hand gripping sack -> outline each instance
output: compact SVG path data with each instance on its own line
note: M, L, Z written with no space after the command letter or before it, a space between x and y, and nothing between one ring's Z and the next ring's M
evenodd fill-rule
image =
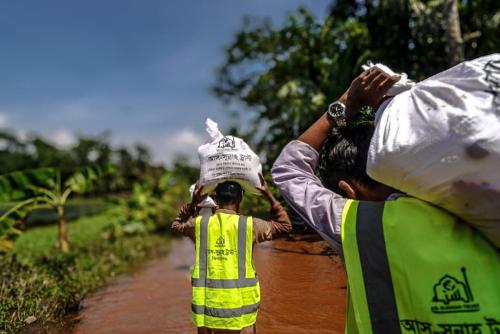
M259 158L241 138L230 136L223 136L219 130L217 124L210 119L206 119L206 129L211 138L210 142L199 147L198 152L200 163L200 184L204 186L203 193L205 194L213 192L218 184L225 181L234 181L239 183L246 192L257 194L261 193L254 187L260 185L259 174L262 170Z
M367 172L373 179L441 207L455 214L471 224L498 247L500 247L500 54L494 54L460 64L425 80L408 90L394 97L385 108L381 108L376 117L376 129L370 145L367 167Z

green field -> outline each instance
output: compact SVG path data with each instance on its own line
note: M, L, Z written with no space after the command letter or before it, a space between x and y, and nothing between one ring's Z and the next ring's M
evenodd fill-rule
M60 321L66 312L77 309L79 303L86 294L105 284L118 275L131 270L149 256L167 251L169 240L168 235L148 234L137 236L120 238L113 242L103 238L103 233L106 226L120 213L118 208L111 208L105 212L94 216L81 218L69 224L69 239L72 244L72 250L66 254L60 253L56 246L57 229L55 225L31 228L21 236L10 253L0 258L0 333L12 333L24 326L27 318L34 315L39 326Z

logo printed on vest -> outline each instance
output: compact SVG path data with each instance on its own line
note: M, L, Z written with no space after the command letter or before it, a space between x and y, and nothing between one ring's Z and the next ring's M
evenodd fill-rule
M221 235L216 241L216 242L215 246L219 248L221 248L225 247L225 239L223 235Z
M237 256L238 252L237 249L230 249L226 248L226 241L224 235L220 235L215 241L215 243L211 244L216 248L211 248L207 249L207 253L211 258L213 260L222 261L226 261L228 260L228 256Z
M466 268L461 268L463 279L462 281L448 274L444 275L433 287L434 296L432 301L441 305L435 305L430 308L433 313L447 313L470 312L474 312L479 311L479 303L474 303L474 300L470 286L466 274Z

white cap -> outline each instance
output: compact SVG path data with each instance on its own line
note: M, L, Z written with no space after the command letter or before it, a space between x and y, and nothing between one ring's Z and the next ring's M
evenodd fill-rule
M207 196L203 201L198 204L198 207L207 208L211 208L216 207L216 204L213 199L209 196ZM197 185L193 184L192 184L189 189L190 195L191 200L192 200L194 192L195 186Z

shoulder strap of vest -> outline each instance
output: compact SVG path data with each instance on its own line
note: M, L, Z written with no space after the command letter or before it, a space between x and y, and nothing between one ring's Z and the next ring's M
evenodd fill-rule
M383 225L383 218L384 202L369 202L361 201L358 206L356 217L356 228L357 244L365 289L367 302L372 326L373 333L401 333L393 285L392 281L384 238Z
M243 280L246 276L246 247L247 249L246 240L247 229L246 227L247 217L242 215L239 217L238 228L238 278Z
M199 254L199 276L203 281L206 277L207 263L207 254L208 232L208 224L211 216L210 213L206 213L201 217L200 228Z

